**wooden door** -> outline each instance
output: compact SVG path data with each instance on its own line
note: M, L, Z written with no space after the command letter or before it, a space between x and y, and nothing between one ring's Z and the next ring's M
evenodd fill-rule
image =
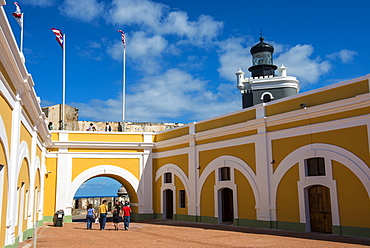
M165 207L166 205L165 214L165 218L168 219L172 219L173 217L173 191L171 190L166 190L165 193Z
M310 217L311 231L316 232L332 233L332 221L331 208L330 193L330 189L326 187L319 185L308 188Z
M222 216L222 222L233 222L234 215L233 208L233 192L232 190L228 188L225 188L221 190L221 198Z

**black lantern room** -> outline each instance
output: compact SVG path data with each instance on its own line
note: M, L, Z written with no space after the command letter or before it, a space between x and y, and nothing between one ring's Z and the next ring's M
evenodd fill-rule
M253 66L251 66L248 70L252 73L252 77L268 76L272 75L273 77L275 74L274 72L277 68L277 66L273 65L273 57L272 55L274 51L274 47L264 42L264 38L260 36L260 42L254 46L252 47L250 51L253 57Z

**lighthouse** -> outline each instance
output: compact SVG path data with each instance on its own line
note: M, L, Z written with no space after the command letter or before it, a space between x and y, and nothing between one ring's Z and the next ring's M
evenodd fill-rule
M279 68L273 64L273 57L274 47L264 41L264 37L260 36L260 42L250 49L253 65L247 69L251 72L251 77L246 78L244 77L245 73L240 69L236 72L237 80L237 87L240 91L242 95L242 107L247 108L257 104L271 102L269 101L280 99L289 96L297 94L300 88L299 82L294 76L287 76L287 68L283 65ZM277 69L278 71L278 75L274 74Z

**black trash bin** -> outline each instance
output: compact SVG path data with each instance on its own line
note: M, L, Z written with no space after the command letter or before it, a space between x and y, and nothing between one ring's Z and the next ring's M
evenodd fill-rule
M63 227L63 222L64 212L63 210L59 210L55 213L54 217L53 222L54 220L54 226L57 227Z

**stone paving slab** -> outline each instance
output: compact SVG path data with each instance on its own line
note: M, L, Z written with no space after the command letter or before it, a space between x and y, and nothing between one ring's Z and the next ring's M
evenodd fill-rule
M370 246L370 239L329 234L286 231L232 226L233 225L213 224L195 223L167 220L155 220L149 221L131 223L129 232L122 230L122 223L120 223L120 231L115 231L112 221L107 223L106 230L100 231L99 224L93 224L93 230L86 230L86 222L79 222L67 223L62 227L55 227L50 223L46 223L38 229L38 235L36 241L36 247L87 247L92 248L113 247L363 247ZM34 242L33 237L19 244L20 248L32 247Z

